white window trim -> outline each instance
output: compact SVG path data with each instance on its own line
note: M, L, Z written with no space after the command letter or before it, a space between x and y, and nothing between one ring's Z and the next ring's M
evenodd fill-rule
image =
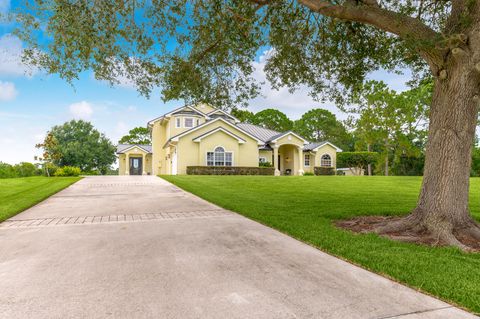
M220 145L214 147L213 150L207 150L207 152L205 154L205 166L211 166L215 167L216 166L215 163L216 162L215 157L215 149L219 148L217 147L222 147L224 150L224 154L230 153L232 156L232 165L228 167L234 167L235 161L234 156L234 152L232 151L227 151L226 148ZM214 165L208 165L208 153L212 153L214 154L213 161ZM225 163L226 156L224 156L224 165L222 166L226 166Z
M320 158L320 167L333 167L333 160L331 155L327 153L325 153L321 155ZM326 155L328 155L330 158L330 166L328 166L322 165L322 157Z
M182 125L182 121L181 117L176 117L175 120L175 128L179 128L183 127L180 125Z
M187 128L191 128L195 127L195 125L194 118L190 117L184 117L183 124L184 126L182 127ZM186 123L187 120L191 120L192 122L192 126L187 126Z
M311 159L311 155L309 154L304 154L304 167L310 167ZM306 156L307 156L309 157L308 162L308 166L306 163Z

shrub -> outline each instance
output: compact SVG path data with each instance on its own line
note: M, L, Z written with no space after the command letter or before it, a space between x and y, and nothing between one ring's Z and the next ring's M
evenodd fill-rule
M314 174L317 175L335 175L336 171L334 167L314 167Z
M190 175L274 175L274 167L248 167L218 166L187 166L187 174Z
M259 167L273 167L272 163L268 162L259 162Z
M17 177L16 174L16 173L12 165L6 163L0 162L0 178L10 178Z
M313 176L316 175L312 172L304 172L303 176Z
M39 172L37 168L34 164L27 162L22 162L20 163L15 165L13 168L17 177L25 177L37 175L39 174Z
M45 176L55 176L56 171L59 169L55 164L51 163L45 163L43 166L42 174Z
M58 168L55 173L54 176L60 177L67 176L79 176L81 172L80 168L71 166L63 166L65 167Z

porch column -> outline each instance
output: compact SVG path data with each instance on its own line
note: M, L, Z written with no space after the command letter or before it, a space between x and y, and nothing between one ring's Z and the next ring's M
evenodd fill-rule
M126 163L125 168L126 166L125 175L129 175L130 165L129 158L129 154L126 154L126 159L125 157Z
M142 175L146 175L145 168L146 162L146 158L145 153L142 153Z
M303 147L297 147L299 160L299 166L298 175L303 175L304 173L304 162Z
M279 146L278 145L274 145L273 148L273 162L275 170L274 176L278 176L280 175L278 159L278 150Z

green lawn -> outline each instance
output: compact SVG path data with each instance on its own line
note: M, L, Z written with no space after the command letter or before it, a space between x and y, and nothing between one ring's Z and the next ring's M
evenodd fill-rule
M415 205L421 182L421 177L374 177L314 176L295 177L247 176L161 176L165 179L209 201L270 226L332 254L443 299L464 307L476 313L480 313L480 254L466 254L454 248L434 248L392 241L373 234L360 235L341 230L333 226L332 221L362 215L399 215L408 213ZM472 178L471 203L472 214L480 221L480 178Z
M82 178L78 177L45 177L35 176L35 177L0 179L0 222L5 220L38 203L75 182Z

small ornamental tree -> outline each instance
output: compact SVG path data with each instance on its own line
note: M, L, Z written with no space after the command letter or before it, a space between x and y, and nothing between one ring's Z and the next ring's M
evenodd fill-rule
M19 26L16 33L27 45L23 61L36 65L69 81L76 79L84 70L92 70L96 79L118 83L123 76L132 81L140 92L147 95L159 86L164 100L184 99L188 102L208 102L220 107L244 105L261 93L261 85L255 79L255 66L252 62L264 48L271 48L265 55L265 73L273 87L287 86L292 91L303 85L310 87L312 96L320 99L329 97L340 103L348 102L351 93L360 90L367 74L378 69L398 70L409 66L417 78L427 77L433 79L434 87L430 114L428 143L426 148L424 176L417 206L406 218L387 222L374 229L379 233L405 231L435 236L440 242L466 249L467 245L457 240L465 235L480 240L480 228L469 213L469 179L472 142L474 137L480 100L480 0L422 1L365 0L243 0L112 1L96 0L73 1L55 0L23 0L25 9L14 15Z
M378 159L379 154L375 152L341 152L337 154L337 167L344 167L352 169L357 168L363 171L369 165L376 163ZM351 171L355 174L355 171Z
M44 143L38 143L34 147L43 149L42 157L35 158L43 163L42 164L45 171L45 176L50 176L49 166L60 160L62 158L62 154L59 149L58 141L54 135L50 132L48 132L43 142Z

